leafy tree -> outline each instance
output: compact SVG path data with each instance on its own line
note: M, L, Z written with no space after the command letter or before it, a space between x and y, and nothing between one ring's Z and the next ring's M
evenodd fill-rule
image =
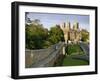
M87 30L83 29L81 32L82 36L81 40L85 42L87 42L88 39L89 41L89 32Z
M35 19L34 22L35 23L39 25L40 24L40 20L39 19Z
M58 43L60 41L64 41L64 37L63 32L57 24L56 26L52 27L51 28L49 32L49 38L48 38L51 43L54 44Z
M46 40L46 39L48 35L48 30L43 28L43 27L40 23L36 24L33 23L29 25L26 25L26 30L25 28L26 34L26 48L31 49L38 49L43 48L44 40Z
M25 35L26 33L26 48L29 49L40 49L49 47L50 45L58 43L59 41L63 41L64 40L63 33L59 26L57 25L51 28L49 32L48 29L44 28L42 24L41 25L40 20L36 19L37 20L33 20L31 24L26 24L25 33L26 31Z
M30 23L32 22L28 16L29 12L26 12L25 15L25 24Z

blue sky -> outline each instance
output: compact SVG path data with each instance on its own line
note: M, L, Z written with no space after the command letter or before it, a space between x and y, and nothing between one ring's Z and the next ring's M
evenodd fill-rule
M85 29L89 31L89 25L90 27L89 22L89 15L85 15L84 14L82 15L81 15L77 14L79 15L69 14L60 14L56 13L58 14L50 13L39 13L29 12L28 17L29 18L32 20L37 19L39 19L41 23L41 25L42 23L44 27L50 29L50 27L54 26L54 25L63 23L69 21L71 23L71 27L75 21L79 22L79 25L81 29Z

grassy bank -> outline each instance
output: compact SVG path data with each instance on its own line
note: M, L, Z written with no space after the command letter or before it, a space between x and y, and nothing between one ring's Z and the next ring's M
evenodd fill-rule
M88 65L89 63L87 61L78 59L75 59L70 56L67 56L63 59L62 66L75 66L84 65Z
M69 55L73 55L80 54L84 54L83 50L81 48L78 44L71 44L67 46L66 49L66 53Z

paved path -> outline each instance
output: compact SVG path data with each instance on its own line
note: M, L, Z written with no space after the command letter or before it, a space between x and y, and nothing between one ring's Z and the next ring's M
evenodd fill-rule
M87 54L89 57L89 45L85 43L80 43L81 48L82 48L86 55Z
M89 45L85 43L79 43L81 48L82 48L85 54L82 58L81 56L81 58L89 61Z
M61 51L62 51L62 47L64 46L64 43L61 43L61 44L57 46L56 50L49 54L48 56L37 63L34 64L30 67L43 67L46 66L44 67L49 66L53 66L54 63L59 56Z

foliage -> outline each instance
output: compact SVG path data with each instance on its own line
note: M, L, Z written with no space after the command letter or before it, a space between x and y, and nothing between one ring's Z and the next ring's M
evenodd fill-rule
M26 12L25 15L25 25L27 23L31 23L31 21L29 17L28 16L29 12Z
M83 29L81 32L82 36L81 40L84 42L87 42L89 39L89 32L88 31Z
M43 28L43 27L40 23L36 24L36 25L32 23L33 24L27 25L26 26L26 30L25 28L26 34L26 48L31 49L38 49L43 48L43 44L45 43L44 39L45 41L48 35L48 30Z
M33 23L30 24L26 24L25 33L26 31L26 48L29 49L39 49L46 48L53 44L57 43L63 39L64 39L62 30L57 26L51 28L49 32L48 29L44 28L42 24L41 25L40 20L37 19L31 22Z
M49 38L48 38L51 43L54 44L58 43L60 41L64 41L64 37L63 32L57 24L56 26L52 27L51 28L49 32Z
M83 54L83 52L79 45L77 44L70 44L72 45L68 45L66 48L66 50L67 54L71 55L78 54Z

